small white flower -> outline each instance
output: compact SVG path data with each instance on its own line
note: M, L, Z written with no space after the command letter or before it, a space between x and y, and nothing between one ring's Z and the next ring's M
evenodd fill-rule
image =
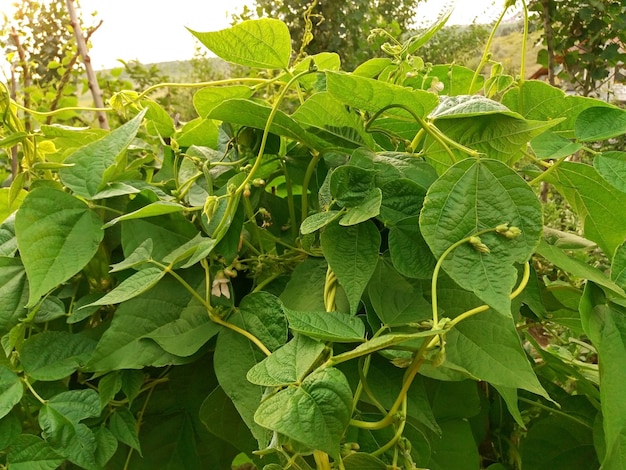
M211 294L216 297L224 296L225 298L230 299L229 279L225 275L223 271L219 271L216 275L212 283Z

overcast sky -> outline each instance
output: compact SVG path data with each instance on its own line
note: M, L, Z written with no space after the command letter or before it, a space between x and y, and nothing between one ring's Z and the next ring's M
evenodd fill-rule
M92 48L90 53L95 69L117 67L117 59L131 60L137 59L146 64L155 62L190 59L193 55L195 40L185 28L186 26L197 31L213 31L228 27L232 13L239 12L244 4L251 4L251 0L80 0L82 15L86 23L92 21L90 14L97 11L95 18L104 22L91 38ZM499 14L505 0L458 0L456 8L450 23L455 24L471 23L476 18L483 21L489 21ZM454 0L429 0L418 7L418 21L433 21L439 13L454 4ZM0 0L0 12L11 13L10 5L16 0Z

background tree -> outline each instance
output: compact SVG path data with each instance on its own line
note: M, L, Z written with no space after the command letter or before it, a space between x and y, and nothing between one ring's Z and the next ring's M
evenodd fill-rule
M626 61L626 3L619 0L583 0L575 2L552 0L533 0L530 4L530 9L538 13L538 19L544 30L543 37L546 48L540 55L540 62L553 73L558 62L562 64L562 70L558 73L559 77L575 85L581 94L586 96L597 90L604 81L611 78L611 71L617 65Z
M294 1L276 0L256 0L253 9L245 7L242 14L237 18L243 19L255 16L277 18L285 22L290 29L294 50L299 51L304 40L304 52L311 54L327 51L337 52L341 57L344 69L351 70L358 64L376 55L379 49L377 45L367 42L370 31L375 28L383 28L396 35L408 30L413 23L417 6L421 0L353 0L339 3L335 0L298 0ZM312 23L312 38L307 33L307 21ZM310 9L309 21L305 14Z

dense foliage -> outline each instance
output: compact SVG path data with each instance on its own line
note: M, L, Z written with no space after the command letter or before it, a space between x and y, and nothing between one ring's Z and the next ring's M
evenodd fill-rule
M577 91L586 96L597 90L602 83L613 78L613 68L618 65L623 65L626 60L626 3L618 0L585 0L574 2L551 0L533 0L530 4L531 9L537 12L544 26L544 43L546 47L541 54L541 60L545 66L554 69L555 75L572 84Z
M36 130L25 130L17 103L0 90L1 149L19 148L19 166L9 187L0 189L0 332L3 351L0 372L0 460L11 469L77 467L90 469L219 468L252 464L265 469L551 469L625 469L626 436L626 316L626 219L617 216L626 204L626 152L598 152L594 143L626 134L626 111L590 98L569 96L543 82L515 80L492 67L490 77L456 64L424 65L418 50L433 33L384 47L387 57L365 61L351 73L342 72L338 55L324 51L294 63L288 26L275 19L249 20L224 31L193 34L219 57L264 72L261 78L239 77L199 85L193 101L198 118L180 125L145 93L120 91L109 102L125 121L111 132L40 123ZM546 227L535 187L547 180L569 203L584 225L580 234ZM589 251L606 260L604 270L586 264ZM593 165L567 161L575 151L587 154Z
M300 0L296 1L274 0L255 0L253 9L245 7L240 17L248 19L253 15L260 17L276 18L282 20L289 28L293 49L310 55L322 52L336 52L340 56L344 70L352 70L365 60L371 58L379 52L379 47L367 37L372 30L382 28L396 35L408 30L413 24L419 0L354 0L347 2L339 2L331 0Z

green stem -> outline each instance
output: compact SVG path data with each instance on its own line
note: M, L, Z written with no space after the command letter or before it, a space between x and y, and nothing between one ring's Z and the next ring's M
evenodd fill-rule
M553 163L548 169L532 180L528 183L531 186L535 185L541 182L542 181L559 167L561 163L566 159L562 158Z
M378 456L383 454L393 447L402 436L406 425L406 418L408 405L408 401L406 395L405 396L402 402L402 413L404 418L400 422L396 431L392 439L383 446L370 454L373 456Z
M433 328L437 328L439 321L438 312L437 289L438 275L444 260L453 250L469 241L473 237L478 237L481 235L495 231L495 227L477 232L454 243L444 251L436 263L433 273L431 285L431 295Z
M469 87L470 93L473 93L474 88L477 80L483 68L489 61L489 51L491 48L492 43L495 37L495 34L500 24L503 20L505 15L509 7L507 3L500 16L496 22L487 41L481 60L475 72Z
M308 188L314 171L321 156L319 152L315 151L311 151L313 156L308 165L306 171L303 181L302 186L301 211L301 217L303 221L308 215Z
M230 79L226 79L206 82L186 83L160 83L149 87L137 96L137 101L143 98L152 92L162 88L200 88L212 86L230 85L244 82L256 84L263 84L263 85L276 80L276 78L271 80L256 78L234 78Z
M245 337L256 345L262 352L268 356L271 355L271 351L255 336L251 333L233 324L228 322L215 314L211 305L190 286L181 276L171 269L173 266L166 266L152 259L151 262L170 274L188 290L194 298L198 300L206 309L211 321L238 333Z
M285 177L285 181L287 193L287 199L289 216L291 221L290 226L292 234L294 240L298 235L298 229L299 225L296 219L295 207L293 195L293 185L289 175L287 167L284 161L282 163L282 167Z
M48 400L43 399L34 389L26 377L22 377L22 380L33 395L41 404L46 404Z
M527 5L525 0L522 0L523 13L524 17L523 27L523 31L522 48L521 55L520 74L519 83L520 87L524 82L525 80L526 68L526 58L527 46L529 30L529 18Z

